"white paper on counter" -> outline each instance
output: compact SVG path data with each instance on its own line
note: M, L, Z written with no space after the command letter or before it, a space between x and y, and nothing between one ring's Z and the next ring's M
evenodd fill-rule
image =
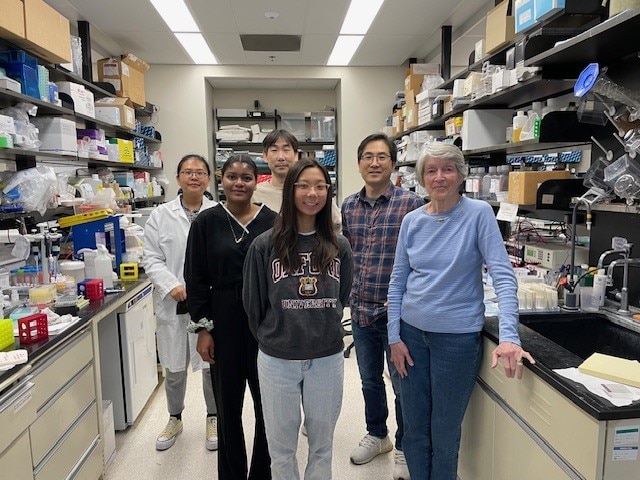
M630 392L628 396L614 397L609 396L605 391L602 386L603 383L617 383L611 381L579 372L578 368L566 368L564 369L555 369L554 372L560 375L583 385L591 392L601 397L606 399L616 406L626 406L635 401L640 400L640 389L629 385L624 385Z

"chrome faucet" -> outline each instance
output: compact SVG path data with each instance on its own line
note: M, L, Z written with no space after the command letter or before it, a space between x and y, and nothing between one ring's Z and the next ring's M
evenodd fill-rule
M614 248L604 251L600 256L597 263L597 269L599 270L604 268L604 261L606 257L612 254L618 254L627 259L630 252L630 248L628 244L623 248Z
M612 276L614 268L619 265L623 265L623 281L620 296L620 307L618 312L626 314L630 313L629 309L628 288L628 269L630 265L635 266L640 266L640 258L625 258L627 257L614 260L610 263L607 269L607 283L611 286L613 283Z

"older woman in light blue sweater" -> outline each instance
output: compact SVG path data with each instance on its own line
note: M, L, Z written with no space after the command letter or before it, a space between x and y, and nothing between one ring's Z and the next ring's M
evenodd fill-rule
M533 358L521 348L517 330L518 318L517 283L492 208L487 202L461 197L459 190L467 172L463 155L457 147L436 142L426 148L417 164L416 176L428 193L431 203L406 215L402 223L388 293L388 333L393 362L401 376L401 396L405 432L403 447L412 480L455 480L462 420L476 379L482 356L481 332L484 321L482 266L486 264L499 300L500 345L492 353L493 367L501 360L507 376L521 378L523 372L522 357L533 363Z

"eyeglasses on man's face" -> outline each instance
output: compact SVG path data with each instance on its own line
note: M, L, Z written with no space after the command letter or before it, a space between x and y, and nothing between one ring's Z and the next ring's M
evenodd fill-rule
M299 191L307 193L313 191L320 193L327 193L330 187L330 184L320 184L312 185L305 183L294 183L294 185Z
M366 162L368 163L372 163L375 159L380 163L384 163L390 160L391 156L390 155L385 153L376 154L368 153L364 153L360 158L361 160Z
M203 178L209 175L207 171L201 170L195 170L185 169L180 172L180 174L184 177L188 178L195 175L198 178Z

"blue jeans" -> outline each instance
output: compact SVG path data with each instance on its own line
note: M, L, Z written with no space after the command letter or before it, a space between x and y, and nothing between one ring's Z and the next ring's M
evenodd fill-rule
M325 357L309 360L286 360L273 357L259 351L258 356L258 371L268 447L271 458L271 474L273 480L295 480L300 479L296 454L301 421L300 403L304 411L309 446L308 461L304 476L304 480L330 480L332 476L332 451L334 430L340 413L342 402L344 370L344 358L342 352Z
M394 365L390 360L390 351L387 332L387 319L386 315L368 325L362 326L352 320L352 332L361 381L365 405L365 417L368 434L380 438L386 437L388 433L387 420L389 414L383 373L385 354L387 358L387 365L390 375L395 398L395 414L398 427L395 438L396 449L402 450L403 435L404 431L402 409L400 401L400 377Z
M405 343L414 362L414 367L408 367L408 375L400 380L405 432L404 439L404 452L412 480L456 480L461 425L478 373L482 356L482 342L480 333L454 334L425 332L401 321L401 339Z

